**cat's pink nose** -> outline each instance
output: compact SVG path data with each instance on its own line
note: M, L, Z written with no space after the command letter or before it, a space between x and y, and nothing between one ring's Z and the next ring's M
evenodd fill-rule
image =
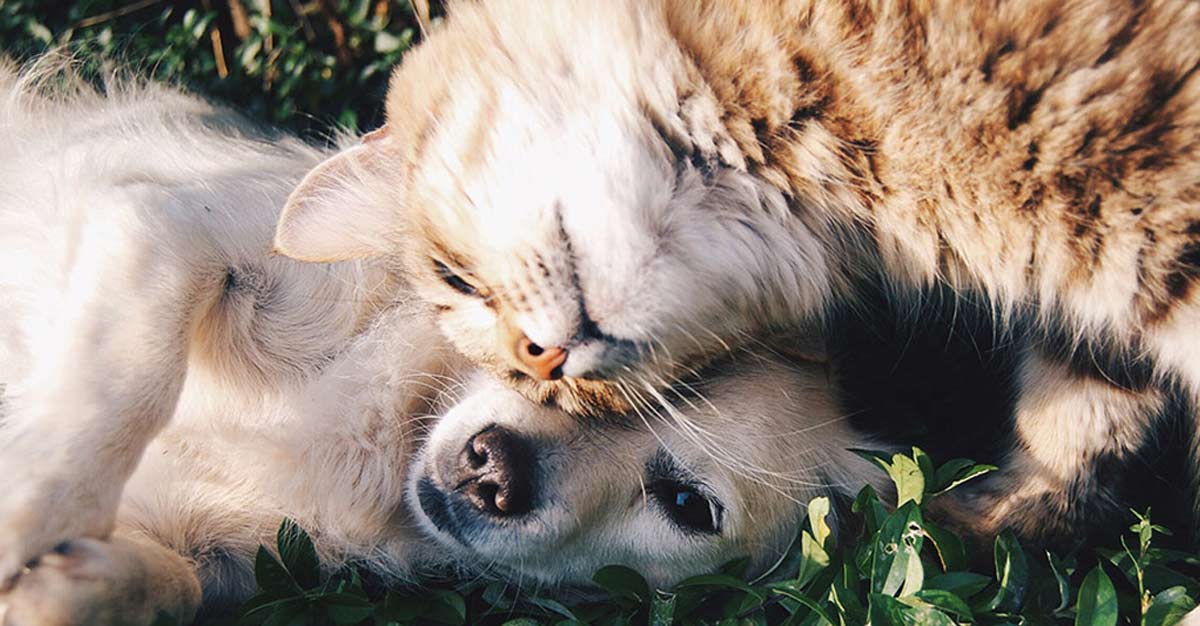
M527 337L522 336L518 341L515 350L518 361L523 365L528 373L542 380L556 380L562 377L562 366L568 355L567 350L559 347L543 347L530 341Z

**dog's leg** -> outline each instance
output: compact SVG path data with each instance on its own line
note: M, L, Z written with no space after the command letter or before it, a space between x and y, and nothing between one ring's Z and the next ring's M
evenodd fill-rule
M171 623L189 623L199 608L201 597L200 584L191 564L178 554L146 539L118 535L109 540L80 539L64 543L53 551L43 555L18 577L12 589L0 597L0 626L152 626L159 618L169 618Z
M103 538L112 530L120 493L148 442L172 416L185 375L189 333L208 293L218 288L219 276L207 276L196 256L126 213L84 225L56 298L58 309L35 312L45 317L31 341L32 367L25 377L9 387L4 427L0 432L0 588L7 585L26 563L64 541L86 537Z

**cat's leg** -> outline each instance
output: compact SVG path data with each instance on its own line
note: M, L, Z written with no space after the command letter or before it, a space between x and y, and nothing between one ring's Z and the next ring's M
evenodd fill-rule
M1155 421L1164 409L1167 396L1157 387L1130 389L1113 383L1098 372L1084 370L1058 358L1032 351L1024 356L1020 365L1018 395L1013 418L1013 440L999 471L974 484L969 484L936 502L941 514L949 517L950 524L981 536L991 536L1007 526L1035 543L1081 539L1089 527L1097 529L1108 521L1100 513L1120 516L1118 527L1124 527L1129 510L1119 502L1124 494L1111 492L1119 486L1105 483L1096 468L1105 463L1130 463L1152 436Z
M36 286L53 295L54 309L28 312L35 319L26 325L30 370L6 389L4 422L0 434L0 589L7 585L26 563L64 541L85 537L104 538L113 528L120 493L147 443L172 416L185 375L189 332L220 282L220 275L203 270L204 239L179 245L187 224L163 219L153 225L126 207L138 205L131 199L126 206L105 206L99 217L80 225L77 243L59 284ZM5 251L7 255L37 251Z
M63 543L52 552L42 555L19 576L11 590L0 596L0 626L153 626L158 619L169 619L168 623L189 624L200 607L201 587L192 564L175 552L142 537L124 536L119 533L109 540L79 539Z

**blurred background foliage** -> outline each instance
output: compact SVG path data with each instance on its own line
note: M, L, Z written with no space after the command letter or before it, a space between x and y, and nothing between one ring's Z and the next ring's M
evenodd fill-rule
M367 130L382 122L382 104L389 71L420 38L423 26L439 19L444 11L441 2L426 0L0 0L0 51L19 60L62 46L93 66L111 62L153 79L177 84L232 106L263 122L295 131L309 138L328 136L333 127Z

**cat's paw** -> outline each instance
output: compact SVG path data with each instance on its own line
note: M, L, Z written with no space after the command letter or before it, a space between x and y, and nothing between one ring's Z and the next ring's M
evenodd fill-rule
M162 616L181 620L189 618L190 614L179 614L180 607L198 602L200 589L194 585L172 585L170 572L165 574L133 544L119 544L91 539L79 539L64 543L39 558L22 571L11 589L0 597L0 626L151 626Z

